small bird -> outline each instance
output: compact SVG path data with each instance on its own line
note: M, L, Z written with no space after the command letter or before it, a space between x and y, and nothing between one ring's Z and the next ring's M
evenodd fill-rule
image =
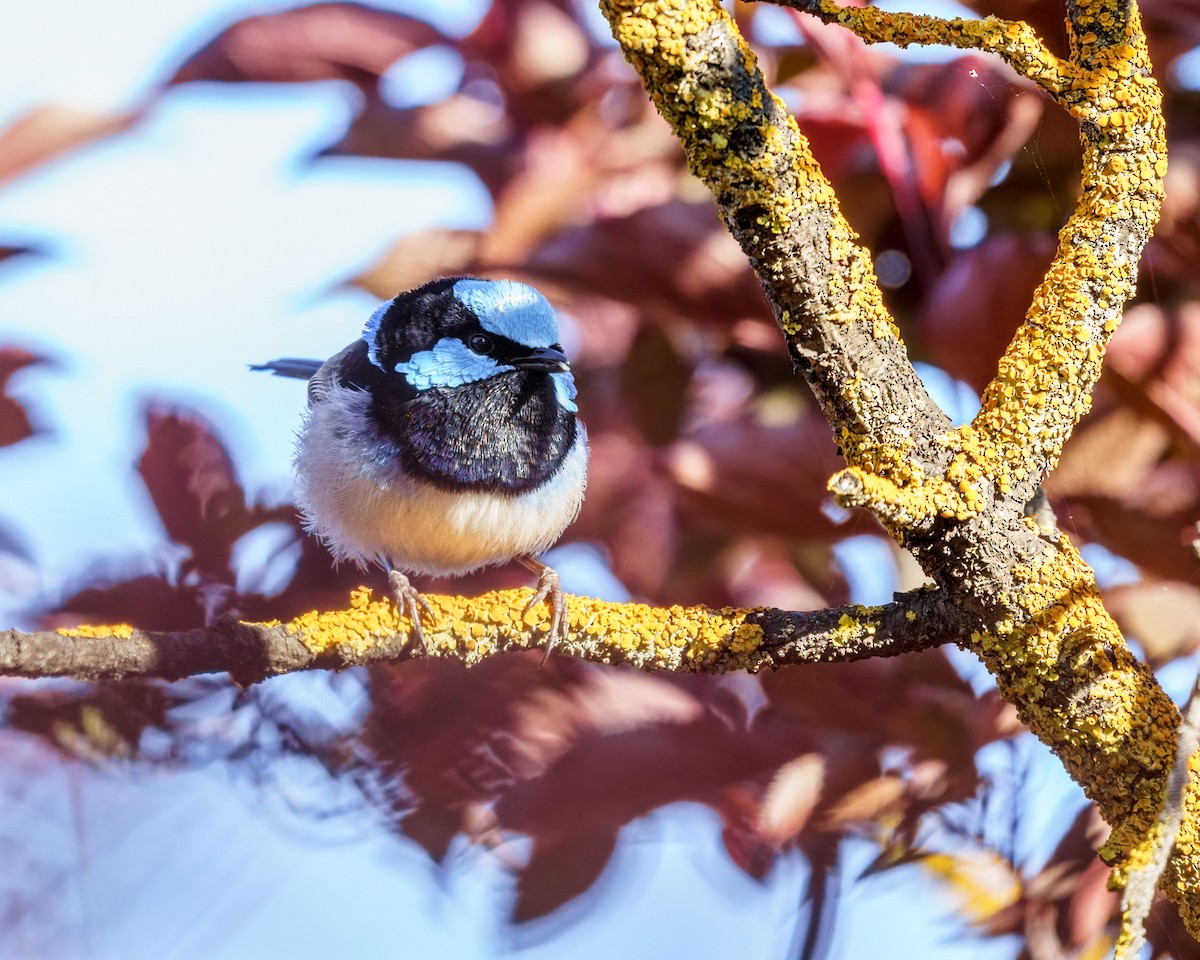
M421 614L433 612L405 574L456 575L516 559L538 575L537 589L526 610L544 600L550 613L546 655L566 633L566 606L559 575L536 557L551 546L579 512L586 482L588 451L585 427L578 421L574 380L561 346L554 310L538 290L516 281L453 277L430 281L383 304L370 316L360 338L325 362L286 358L251 368L308 380L308 410L298 435L294 459L299 505L306 529L320 538L338 560L380 563L386 570L398 605L413 625L412 636L424 647Z

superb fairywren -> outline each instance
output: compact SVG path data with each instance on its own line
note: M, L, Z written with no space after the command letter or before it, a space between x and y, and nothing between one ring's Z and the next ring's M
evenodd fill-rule
M535 557L555 542L579 511L585 485L588 454L585 428L576 418L575 387L551 306L536 289L515 281L454 277L431 281L380 306L369 318L360 338L324 363L288 358L252 368L308 380L308 410L299 434L294 461L300 510L307 530L321 538L338 560L381 563L417 640L423 644L420 613L432 611L404 573L460 574L515 558L540 576L530 607L544 599L551 614L547 651L566 633L565 602L558 574Z

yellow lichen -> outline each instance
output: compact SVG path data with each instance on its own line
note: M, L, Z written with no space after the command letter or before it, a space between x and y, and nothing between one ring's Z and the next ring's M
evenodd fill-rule
M1173 761L1178 713L1166 697L1145 698L1149 672L1127 649L1118 627L1104 609L1092 572L1063 535L1057 550L1050 551L1040 564L1027 570L1014 603L1024 614L1022 621L1004 620L994 629L973 634L970 643L996 676L1003 691L1017 704L1021 717L1044 740L1048 742L1113 823L1149 825L1157 814L1157 797L1143 788L1146 773L1165 772ZM1058 693L1056 682L1069 676L1073 695L1066 699ZM1104 777L1089 772L1102 769L1110 772Z
M745 609L689 607L658 608L640 604L614 604L583 597L567 596L567 638L559 644L562 651L571 652L577 644L610 649L614 659L634 661L641 665L678 669L684 661L700 664L721 663L732 670L757 666L756 653L763 643L762 627L746 620L754 611ZM427 651L430 655L455 654L472 663L497 650L543 644L548 627L546 610L540 605L527 609L533 591L528 590L505 590L471 598L425 595L434 616L422 622ZM393 601L372 599L371 590L362 587L352 592L348 610L308 613L288 623L285 629L315 655L336 654L359 658L377 647L395 651L397 637L408 638L410 621L398 615Z
M128 624L116 624L114 625L82 625L72 628L60 628L56 632L63 636L83 638L102 638L113 637L127 640L133 636L134 628Z
M315 611L302 615L286 624L287 632L295 636L313 653L319 655L336 648L343 648L351 653L360 655L377 644L379 638L392 636L401 631L410 629L409 620L397 616L395 605L386 601L372 602L370 588L360 587L351 593L349 609L323 613Z

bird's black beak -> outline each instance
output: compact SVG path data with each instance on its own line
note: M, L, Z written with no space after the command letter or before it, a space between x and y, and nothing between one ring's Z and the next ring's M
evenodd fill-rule
M523 369L547 372L566 372L570 369L567 357L562 351L554 348L530 348L526 354L507 361L518 369Z

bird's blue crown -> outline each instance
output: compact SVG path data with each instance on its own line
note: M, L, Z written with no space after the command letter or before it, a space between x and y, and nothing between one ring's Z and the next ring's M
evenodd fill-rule
M558 342L558 329L553 309L541 293L529 285L509 280L490 281L466 278L459 280L453 286L453 294L476 315L484 329L530 347L549 347Z

